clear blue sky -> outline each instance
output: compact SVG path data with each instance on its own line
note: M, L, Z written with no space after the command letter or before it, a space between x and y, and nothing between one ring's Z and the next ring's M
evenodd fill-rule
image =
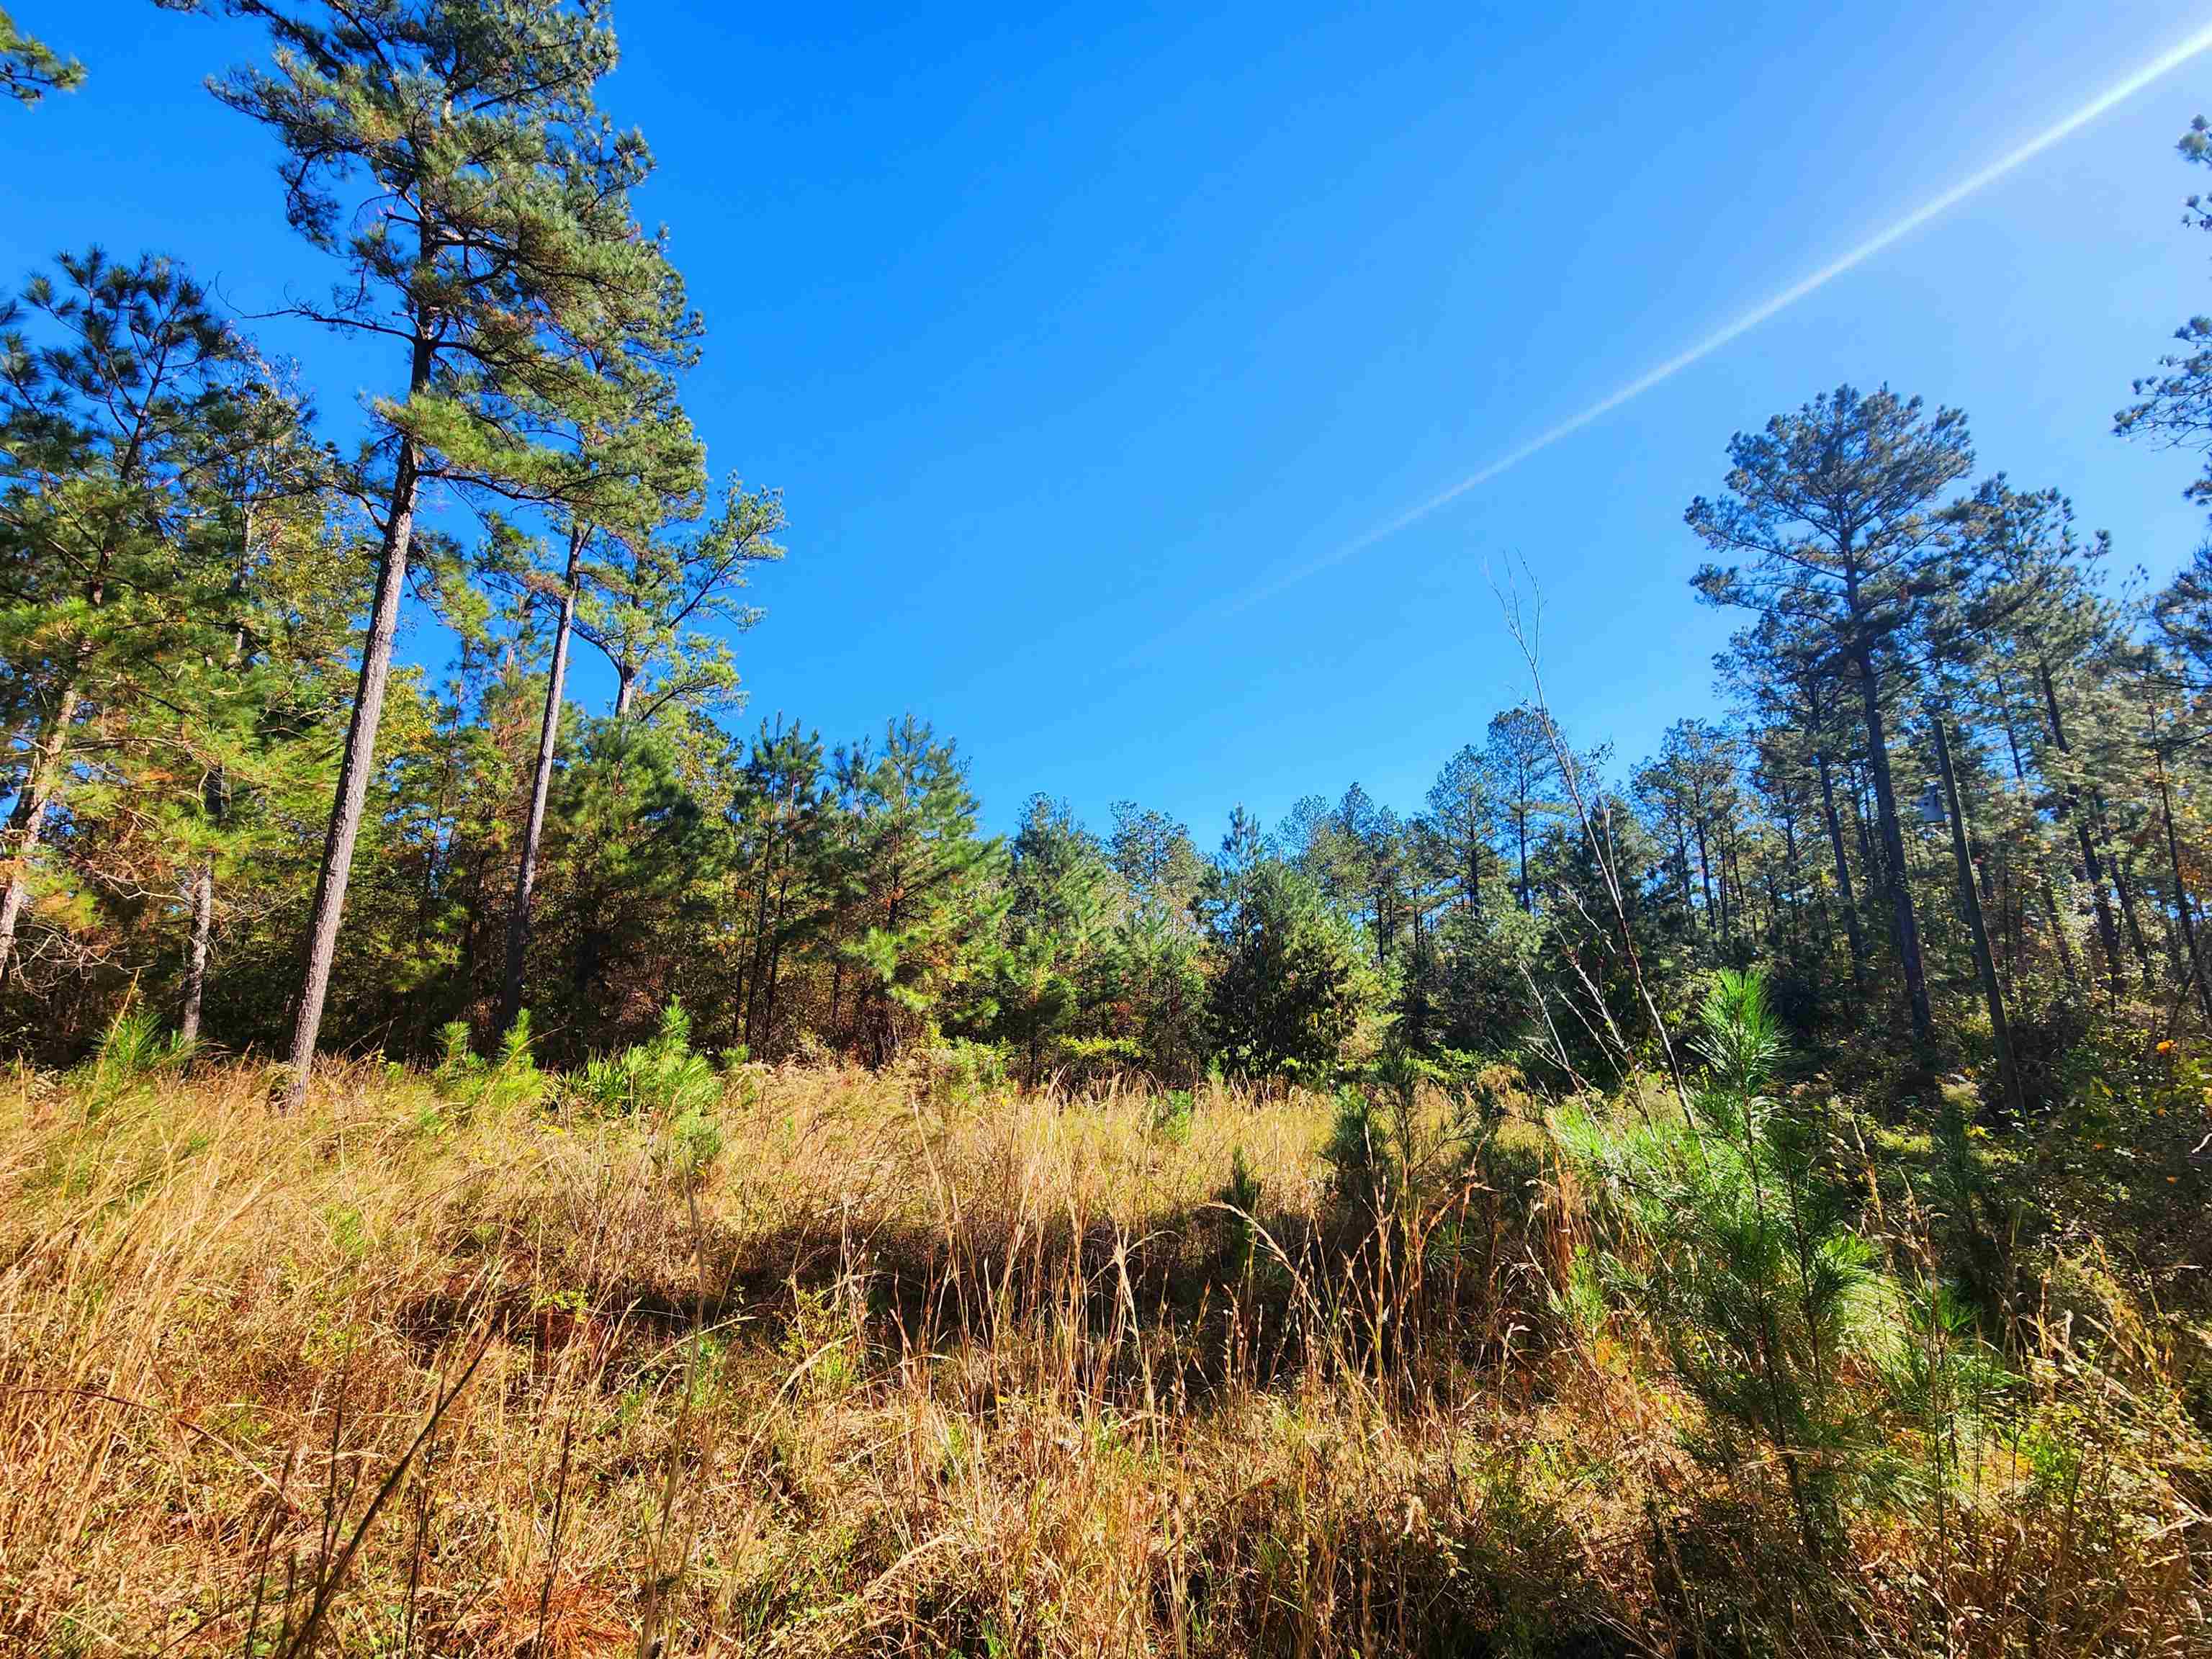
M2056 121L2209 21L2212 0L1716 6L1045 8L748 7L625 0L608 107L644 130L662 162L641 207L664 222L712 335L688 398L718 468L786 491L791 558L757 585L769 618L740 646L754 717L783 709L840 740L909 708L960 739L995 828L1035 789L1067 796L1097 824L1122 796L1178 813L1207 846L1238 799L1273 819L1299 794L1352 782L1402 808L1522 685L1486 573L1525 556L1544 586L1546 679L1575 737L1640 755L1670 720L1711 708L1709 659L1732 623L1692 604L1685 503L1720 482L1728 435L1845 378L1966 408L1984 468L2072 492L2083 520L2162 578L2200 538L2201 515L2179 496L2196 462L2110 438L2110 416L2185 315L2212 308L2212 239L2181 228L2179 198L2199 184L2170 144L2212 94L2207 53L1729 345L1431 515L1306 580L1278 585L1744 313ZM124 0L9 0L18 22L88 62L87 87L27 114L0 110L9 275L86 241L179 254L248 310L328 282L328 265L285 230L268 140L204 94L204 75L261 46L249 32ZM399 367L318 332L264 326L270 345L299 355L335 423Z

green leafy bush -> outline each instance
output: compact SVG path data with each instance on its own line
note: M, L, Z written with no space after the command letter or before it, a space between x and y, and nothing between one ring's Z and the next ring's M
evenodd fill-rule
M690 1195L701 1191L726 1146L720 1117L726 1081L709 1058L691 1048L690 1017L678 1000L672 998L665 1008L653 1039L610 1055L593 1058L568 1081L569 1099L604 1114L644 1118L658 1127L652 1153L656 1164L678 1192Z

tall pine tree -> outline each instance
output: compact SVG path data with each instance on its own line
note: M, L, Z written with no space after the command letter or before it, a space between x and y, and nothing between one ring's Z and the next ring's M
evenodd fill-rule
M594 85L616 64L617 46L603 0L223 0L226 11L265 24L276 51L270 67L236 69L216 85L222 100L271 129L283 147L287 216L305 237L345 264L347 275L327 304L301 306L302 313L343 331L387 342L406 360L403 390L372 404L384 477L377 585L308 932L291 1047L290 1103L302 1097L315 1050L376 744L422 489L430 479L540 502L565 500L578 475L573 452L547 439L549 428L588 422L601 403L599 362L666 317L667 260L633 219L628 195L651 166L641 138L614 129L593 104Z
M1947 587L1954 550L1941 529L1938 497L1973 465L1965 416L1948 408L1927 415L1918 399L1900 399L1885 386L1867 396L1845 385L1731 441L1725 495L1692 501L1685 520L1712 550L1746 562L1702 567L1692 583L1702 599L1787 618L1820 662L1850 680L1860 696L1867 763L1873 779L1894 939L1915 1047L1925 1053L1932 1040L1932 1015L1893 776L1885 689L1891 673L1904 673L1897 642L1924 602Z

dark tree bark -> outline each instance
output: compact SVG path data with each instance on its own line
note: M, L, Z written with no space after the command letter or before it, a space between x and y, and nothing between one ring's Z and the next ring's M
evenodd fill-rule
M2063 977L2069 987L2080 982L2048 863L2039 847L2035 860L2037 885ZM1993 675L1993 684L2005 732L2014 779L2025 799L2029 792L2022 756L2009 702L2009 692L2002 675Z
M1708 851L1707 828L1705 816L1701 811L1694 821L1700 881L1704 901L1705 930L1709 939L1716 930L1716 909L1711 865Z
M214 900L213 859L203 858L194 868L191 886L191 915L187 946L185 983L179 1012L179 1036L185 1044L196 1042L200 1033L208 967L210 957ZM212 768L204 786L204 804L210 822L220 827L228 815L230 796L229 781L223 767Z
M1520 905L1525 914L1534 915L1533 896L1528 878L1528 806L1524 795L1516 817L1518 847L1518 892Z
M2093 788L2091 794L2091 815L2096 825L2099 840L2110 868L2123 919L2146 988L2151 984L2154 977L2151 953L2141 921L2132 884L2129 881L2124 866L2114 848L2108 817L2101 791Z
M1884 891L1887 878L1882 855L1875 839L1876 814L1873 807L1864 766L1853 766L1850 770L1851 793L1862 870L1870 888Z

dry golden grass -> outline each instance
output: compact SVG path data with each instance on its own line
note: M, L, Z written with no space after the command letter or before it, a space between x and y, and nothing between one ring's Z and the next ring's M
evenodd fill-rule
M1510 1181L1494 1165L1380 1231L1336 1213L1322 1158L1328 1103L1205 1091L1184 1130L1146 1095L964 1095L926 1075L748 1068L725 1085L721 1156L694 1182L671 1163L668 1126L520 1104L460 1109L423 1078L364 1067L326 1075L301 1116L270 1116L259 1076L242 1067L105 1087L19 1073L0 1090L0 1647L27 1654L1235 1654L1858 1652L2184 1652L2199 1639L2204 1548L2171 1481L2107 1457L2063 1504L2029 1498L2016 1471L1936 1526L1899 1505L1869 1509L1857 1564L1814 1583L1759 1469L1701 1474L1680 1450L1690 1413L1632 1334L1578 1332L1553 1297L1586 1218L1532 1124ZM1238 1152L1259 1180L1256 1236L1218 1203Z

